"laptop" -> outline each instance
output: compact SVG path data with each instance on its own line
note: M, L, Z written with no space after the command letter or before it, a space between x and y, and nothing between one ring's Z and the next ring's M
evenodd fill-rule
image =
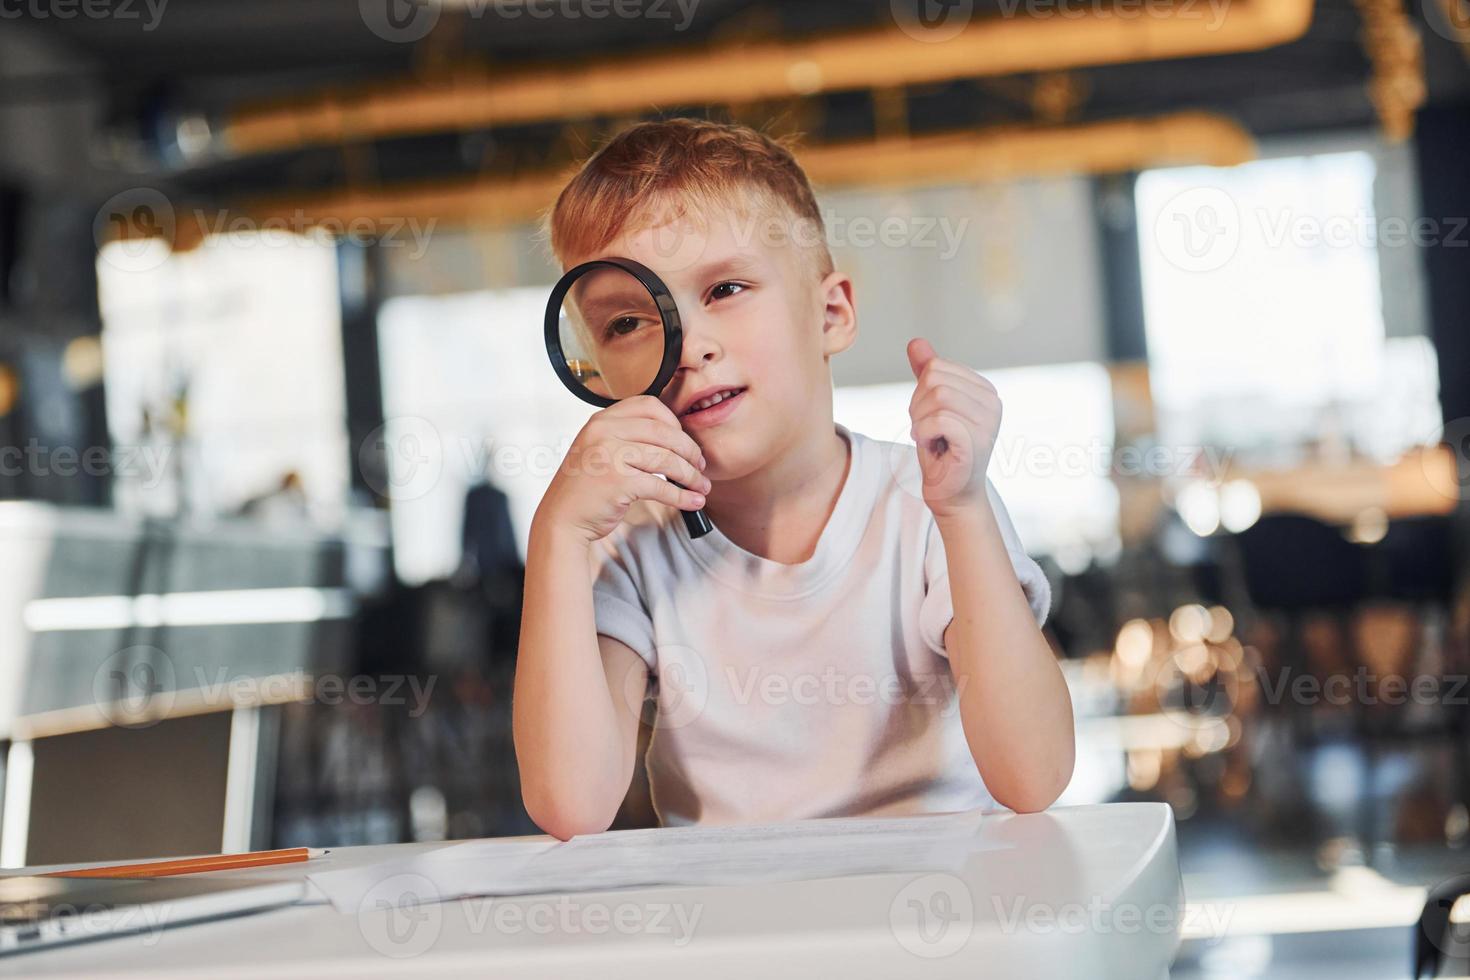
M0 956L114 935L143 933L151 935L176 925L231 916L293 904L306 894L302 881L257 881L223 878L177 877L142 879L13 876L0 878Z

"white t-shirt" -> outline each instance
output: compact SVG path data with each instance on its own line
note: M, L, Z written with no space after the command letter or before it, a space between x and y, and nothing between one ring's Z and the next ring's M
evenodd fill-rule
M911 814L996 806L976 768L963 733L956 689L942 640L953 614L943 542L922 494L916 447L871 438L836 425L851 447L848 476L811 558L787 565L749 553L715 530L692 541L678 511L638 500L620 526L600 541L593 554L596 631L627 643L650 667L658 713L646 758L653 805L663 825L742 823L838 816ZM1025 554L998 494L986 484L1014 568L1039 625L1047 615L1051 592L1041 569ZM645 692L630 682L623 694L636 706Z

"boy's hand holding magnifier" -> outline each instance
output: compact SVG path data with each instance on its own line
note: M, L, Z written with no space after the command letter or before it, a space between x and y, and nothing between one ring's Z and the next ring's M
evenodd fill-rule
M591 543L616 529L635 500L650 499L681 510L691 538L698 538L713 528L701 509L711 484L702 472L706 461L697 443L683 429L673 411L658 398L678 368L683 338L678 312L669 290L650 269L630 259L607 257L570 268L552 291L545 317L545 345L554 370L568 389L580 399L603 408L579 432L540 506L559 524L579 529Z

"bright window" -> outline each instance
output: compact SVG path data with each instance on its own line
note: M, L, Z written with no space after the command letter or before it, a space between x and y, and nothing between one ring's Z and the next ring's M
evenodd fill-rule
M1375 161L1367 151L1267 159L1232 168L1191 167L1148 171L1139 178L1136 196L1150 372L1162 440L1173 445L1231 446L1243 462L1288 464L1305 455L1351 449L1386 460L1434 435L1438 418L1433 347L1424 337L1385 338L1378 245L1400 231L1401 218L1380 220L1374 209Z
M329 240L274 233L234 234L207 237L194 251L173 254L159 241L111 243L102 249L97 263L108 417L116 452L115 498L122 510L170 515L180 511L211 516L233 512L251 499L270 496L291 473L309 516L327 526L341 521L347 501L350 457L345 430L338 285L334 245Z

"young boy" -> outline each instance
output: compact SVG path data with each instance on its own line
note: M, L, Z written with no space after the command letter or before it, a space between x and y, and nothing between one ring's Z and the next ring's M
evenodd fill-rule
M850 815L893 815L994 806L1033 812L1053 804L1070 779L1075 754L1072 709L1062 674L1040 630L1051 596L1039 567L1027 557L985 472L1002 415L997 391L973 370L938 357L925 339L911 340L906 353L917 384L910 409L916 446L876 440L833 423L830 359L855 342L853 282L834 268L810 183L785 146L745 127L678 119L633 125L596 153L562 191L549 218L551 246L564 269L599 256L627 256L653 269L674 293L684 328L682 360L662 395L630 397L593 415L574 441L532 520L514 702L514 734L525 806L540 828L561 839L608 828L635 773L639 712L651 681L658 710L646 759L653 805L663 825L720 824ZM677 511L703 508L716 528L692 540Z

